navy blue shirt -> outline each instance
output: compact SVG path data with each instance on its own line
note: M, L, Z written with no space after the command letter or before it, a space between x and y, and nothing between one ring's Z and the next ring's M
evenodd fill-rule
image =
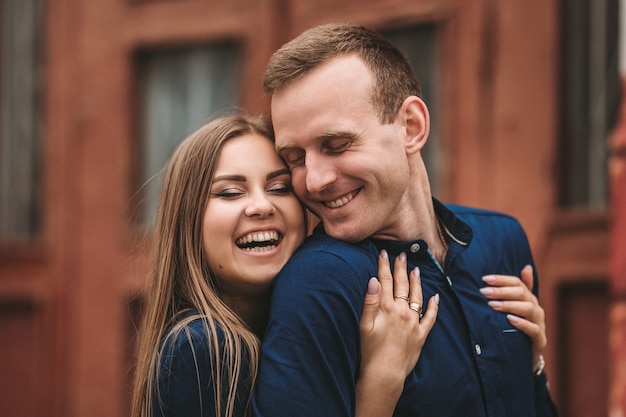
M377 274L378 252L385 247L392 259L404 250L410 269L419 266L425 303L436 293L440 294L439 312L434 328L428 337L417 365L406 381L403 393L396 407L394 416L513 416L526 417L555 415L544 377L534 378L531 343L528 337L511 326L504 313L494 311L478 290L484 286L481 277L488 274L518 275L526 264L534 265L527 238L520 224L512 217L497 213L455 206L444 206L435 200L435 209L443 224L450 247L443 267L435 261L423 240L402 243L369 239L358 244L350 244L331 238L319 230L311 236L286 265L276 279L269 322L262 348L261 368L253 396L253 412L258 417L303 416L353 416L355 408L355 385L358 375L360 356L359 323L368 280ZM535 274L534 293L538 289Z

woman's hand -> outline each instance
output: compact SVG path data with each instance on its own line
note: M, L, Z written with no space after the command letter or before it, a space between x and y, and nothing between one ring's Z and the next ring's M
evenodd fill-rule
M545 312L539 304L537 297L532 293L533 283L533 268L528 264L521 272L521 279L515 276L499 275L484 275L483 280L488 286L480 289L481 293L488 299L488 303L494 310L507 313L507 317L512 326L526 334L531 339L533 347L533 364L535 372L540 361L540 357L547 344L545 325Z
M360 324L362 357L356 391L356 417L392 415L403 388L406 377L416 365L425 341L435 322L438 310L439 295L432 296L422 317L423 299L419 271L417 267L407 275L406 255L402 253L395 259L393 276L392 276L387 252L383 250L379 257L378 279L372 278L369 283Z

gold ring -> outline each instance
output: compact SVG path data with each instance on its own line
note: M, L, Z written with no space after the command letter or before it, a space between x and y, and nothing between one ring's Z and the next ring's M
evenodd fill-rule
M417 303L410 303L409 306L410 309L416 312L421 316L422 311L422 307Z
M408 302L409 302L409 297L407 296L401 295L399 296L394 296L394 298L399 298L404 300Z

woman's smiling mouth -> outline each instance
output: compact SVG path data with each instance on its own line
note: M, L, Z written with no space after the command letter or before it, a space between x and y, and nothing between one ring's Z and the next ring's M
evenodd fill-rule
M253 232L245 235L234 242L241 249L245 251L261 252L268 251L277 247L280 243L283 237L282 234L274 230L269 231Z

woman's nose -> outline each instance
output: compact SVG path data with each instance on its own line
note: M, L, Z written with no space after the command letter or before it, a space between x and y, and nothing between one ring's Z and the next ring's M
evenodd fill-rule
M275 212L275 207L268 195L264 192L258 192L250 194L249 198L249 202L245 210L245 214L248 216L253 216L266 217L271 215Z

